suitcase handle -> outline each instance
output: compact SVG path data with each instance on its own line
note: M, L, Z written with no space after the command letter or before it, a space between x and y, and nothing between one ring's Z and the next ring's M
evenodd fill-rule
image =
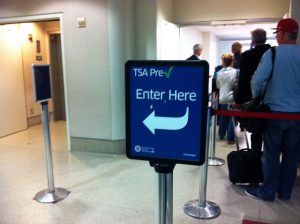
M240 149L238 141L238 138L235 127L235 122L234 117L232 117L232 121L234 129L235 140L237 149L238 152ZM247 149L251 150L249 146L248 138L247 136L247 132L248 131L244 130L244 134L246 142Z

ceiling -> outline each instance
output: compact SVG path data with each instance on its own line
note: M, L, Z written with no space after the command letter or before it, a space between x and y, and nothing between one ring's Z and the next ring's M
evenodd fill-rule
M222 40L245 40L250 39L251 34L249 33L254 30L258 28L261 28L267 31L267 38L270 39L274 39L273 31L274 30L270 29L276 27L276 23L260 23L258 24L241 24L243 25L238 24L234 25L230 24L222 25L195 25L191 26L194 27L202 32L212 32Z

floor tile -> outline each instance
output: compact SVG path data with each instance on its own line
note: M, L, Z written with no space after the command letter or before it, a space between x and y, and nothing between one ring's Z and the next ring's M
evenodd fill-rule
M55 187L63 187L71 191L70 195L65 199L55 204L44 204L36 202L33 198L38 191L47 188L47 181L45 167L43 134L41 126L36 126L22 132L0 139L0 208L0 223L9 224L44 224L77 224L85 223L92 224L96 223L111 224L146 224L156 223L157 215L157 198L158 176L146 161L128 160L125 155L110 155L98 153L78 152L68 152L66 138L64 122L51 123L51 140L53 152L53 160L55 183ZM222 166L209 166L207 186L206 199L214 202L220 206L221 214L216 218L208 220L195 219L185 214L183 210L184 204L190 200L199 199L200 185L200 167L187 165L176 165L173 175L173 224L179 224L209 223L214 224L242 224L243 220L249 220L277 224L300 224L300 171L295 185L292 200L287 202L276 199L274 203L264 202L247 197L244 193L245 186L233 185L228 178L227 162ZM227 145L225 141L216 140L216 156L225 160L229 152L236 149L236 145ZM243 141L241 132L239 138Z

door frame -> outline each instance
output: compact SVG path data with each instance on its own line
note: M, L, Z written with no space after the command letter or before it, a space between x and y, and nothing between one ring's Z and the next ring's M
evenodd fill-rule
M68 152L69 151L71 151L71 147L70 128L69 112L68 103L68 95L66 77L66 72L65 53L64 40L63 19L63 14L61 13L54 13L52 14L48 14L29 16L14 17L4 18L0 18L0 25L15 23L36 22L40 22L52 20L59 20L60 26L61 41L62 59L63 72L64 86L65 101L66 121L67 143Z
M48 58L51 65L52 65L52 63L51 58L52 60L51 53L51 35L55 34L59 34L60 36L60 40L61 38L61 32L59 31L48 31L47 33L47 37L48 53ZM53 121L55 121L55 117L56 109L55 105L56 103L54 95L56 94L54 94L55 90L54 92L55 86L54 82L54 78L52 75L53 87L52 85L53 95L53 103L52 101L53 105ZM65 101L65 95L64 97L64 103ZM63 81L64 83L64 80ZM66 118L66 115L65 116Z

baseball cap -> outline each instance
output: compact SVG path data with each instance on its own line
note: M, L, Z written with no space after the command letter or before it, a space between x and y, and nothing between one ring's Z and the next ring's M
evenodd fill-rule
M271 28L277 30L274 32L283 31L289 33L298 33L298 24L294 19L288 18L286 19L282 19L278 22L277 27L278 28Z

